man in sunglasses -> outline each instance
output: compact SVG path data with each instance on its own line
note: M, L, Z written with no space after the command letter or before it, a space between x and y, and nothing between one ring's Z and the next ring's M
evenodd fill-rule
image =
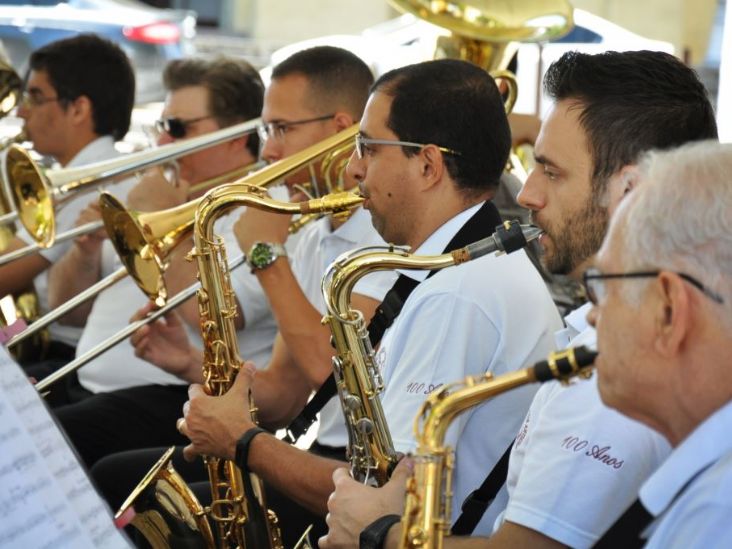
M588 319L597 330L599 356L596 362L599 392L605 404L661 433L674 450L639 490L639 503L644 509L645 519L631 526L621 520L613 528L628 536L614 547L725 547L732 538L732 439L732 370L728 361L732 353L732 283L731 274L732 145L707 142L649 155L640 165L640 186L614 216L596 262L597 269L585 278L594 303Z
M652 148L670 148L688 141L716 137L716 122L705 90L695 73L671 55L645 51L592 55L570 52L552 65L544 78L545 91L556 101L544 120L534 148L537 164L519 195L519 203L533 211L533 221L546 232L541 238L544 264L551 273L570 275L578 281L602 242L610 215L636 183L634 163L643 152ZM657 433L608 409L600 401L595 379L565 387L558 382L545 383L538 391L511 450L506 484L508 505L497 499L473 531L479 535L493 534L483 544L488 547L590 547L634 499L639 485L667 455L668 445ZM359 534L358 527L387 512L401 513L404 500L397 495L379 508L353 510L353 501L367 497L355 487L343 482L331 501L332 529L327 548L352 546ZM557 346L594 345L595 333L585 320L590 304L567 315L566 328L556 334ZM478 541L456 536L447 540L446 546L470 546ZM488 514L493 507L505 506L499 521L494 522ZM400 536L398 525L389 532L389 545Z
M56 409L56 414L83 461L89 466L106 454L123 449L183 442L174 425L177 413L186 398L186 381L134 356L134 347L124 341L78 370L80 390L70 403ZM164 82L168 91L161 125L182 138L198 136L258 117L262 104L263 84L257 72L245 61L223 58L210 60L188 59L174 61L165 69ZM259 144L255 132L184 157L180 163L180 184L175 186L159 177L146 177L129 193L127 206L134 210L150 211L175 206L205 192L205 187L190 194L189 186L255 163ZM130 277L100 293L91 305L67 317L65 321L86 324L77 350L78 357L125 327L131 317L146 304L146 298ZM61 303L121 266L110 240L87 241L79 240L52 270L51 297ZM250 329L240 332L242 351L257 360L267 361L277 329L255 277L242 275L236 288L245 307L245 321ZM184 259L192 244L184 241L170 256L165 281L169 294L173 295L195 282L196 264ZM199 314L196 299L191 299L179 308L181 322L191 337L200 344ZM236 217L227 217L217 227L232 249L236 246L231 229ZM160 142L171 142L174 136L162 134Z
M492 233L501 220L490 200L503 170L510 146L510 133L501 97L491 76L467 62L444 60L405 67L384 75L373 86L348 170L364 192L372 224L385 240L408 246L417 255L441 253L451 241L468 243ZM487 257L436 273L420 285L406 299L401 313L384 335L376 355L387 388L381 398L396 449L403 452L413 448L412 421L425 396L433 388L467 374L510 371L545 354L552 345L550 333L561 324L544 283L523 252L502 257ZM251 376L243 372L230 392L222 398L208 398L195 386L179 428L193 440L187 454L205 453L233 458L239 440L238 464L258 474L267 482L323 517L333 487L332 472L345 464L342 456L339 460L304 453L254 428L245 403ZM471 461L479 457L481 463L495 461L504 452L530 400L533 391L530 387L492 405L461 424L461 439L485 451L476 453L466 446L459 467L456 492L465 497ZM492 413L499 416L489 443L482 444L482 430ZM259 371L251 381L255 400L259 405ZM419 271L416 275L422 281L429 271ZM240 447L248 446L248 456Z
M129 129L135 90L135 76L128 58L118 46L94 35L87 34L51 43L32 53L21 102L17 114L24 122L23 129L37 153L53 158L63 167L76 167L93 162L110 159L118 155L113 143L123 138ZM70 249L72 243L67 241L35 254L19 259L0 267L0 296L20 293L34 286L40 302L40 314L48 313L48 269ZM38 378L43 377L74 356L74 350L81 333L81 329L54 323L49 328L51 342L43 364L34 364L30 371ZM87 195L70 200L60 211L54 212L57 234L72 228L79 213L91 200ZM18 233L2 252L10 252L33 243L31 236L20 227ZM109 191L122 198L130 188L131 181L107 187Z

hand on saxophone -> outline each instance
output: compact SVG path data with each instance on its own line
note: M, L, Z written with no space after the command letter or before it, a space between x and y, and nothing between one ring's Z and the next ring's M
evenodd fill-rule
M346 468L337 469L333 474L335 490L328 499L328 514L325 519L330 531L327 535L319 539L319 548L324 549L359 549L359 535L363 529L381 516L392 514L402 514L404 509L406 482L411 472L413 461L409 458L404 458L399 462L390 479L383 487L377 488L365 485L353 480Z
M230 460L234 460L236 443L246 431L255 426L250 414L249 396L250 388L255 372L254 363L245 362L230 389L223 396L209 396L202 385L194 384L189 388L189 400L183 405L183 416L177 422L178 431L191 440L191 444L184 448L184 457L191 462L197 455L208 455Z
M161 319L141 327L131 336L130 341L135 350L136 356L180 378L192 383L198 383L203 381L201 364L203 359L201 350L191 345L180 315L174 311L170 311ZM156 308L155 303L149 302L130 318L130 323L144 318Z

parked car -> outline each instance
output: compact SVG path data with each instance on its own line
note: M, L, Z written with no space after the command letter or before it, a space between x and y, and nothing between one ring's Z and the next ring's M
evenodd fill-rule
M522 43L518 50L518 64L517 77L519 88L518 98L514 111L519 113L542 114L547 106L541 96L540 80L549 65L567 51L576 50L591 53L613 50L625 51L647 49L674 53L673 45L667 42L652 40L633 33L607 20L580 9L574 9L575 27L562 38L543 43ZM372 69L377 76L390 69L431 58L434 51L436 37L450 32L410 15L403 15L366 29L360 35L337 35L320 37L288 45L274 52L271 57L271 67L295 52L308 47L327 44L345 48L360 56ZM263 78L268 78L269 68L262 70Z
M135 0L67 0L63 1L45 0L0 0L0 38L14 67L21 75L25 73L30 52L50 42L87 32L98 34L120 45L130 58L135 69L137 81L137 102L160 100L164 95L161 80L162 69L169 60L189 55L194 51L193 40L196 30L196 15L193 11L153 8Z

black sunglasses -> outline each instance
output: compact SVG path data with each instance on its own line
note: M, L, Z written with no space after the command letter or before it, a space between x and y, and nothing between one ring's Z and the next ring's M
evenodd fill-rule
M166 133L173 138L178 139L185 137L189 126L195 123L206 119L213 118L212 116L205 116L187 120L175 117L166 117L155 121L155 128L160 133Z
M606 293L605 280L612 279L645 278L657 277L661 272L660 270L632 272L626 273L611 273L605 274L594 268L588 268L583 275L583 283L588 300L596 305L605 297ZM695 287L711 299L720 304L724 303L723 298L718 294L704 285L692 276L679 272L674 273Z

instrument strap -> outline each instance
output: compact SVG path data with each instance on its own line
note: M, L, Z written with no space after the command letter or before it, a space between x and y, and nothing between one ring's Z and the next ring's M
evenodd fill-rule
M395 283L386 295L376 311L368 326L369 340L374 348L379 344L384 333L393 323L400 313L411 292L419 285L419 281L400 274ZM490 201L486 201L481 207L459 230L445 248L443 253L451 252L493 234L495 227L501 224L502 220L496 206ZM334 377L332 373L306 405L300 413L287 427L284 440L292 444L309 429L316 419L317 415L329 400L338 393ZM438 270L431 270L426 278L435 274Z
M513 440L478 489L470 493L463 502L460 515L451 528L452 535L461 536L469 536L477 526L488 507L492 502L507 479L509 458L514 442Z
M641 534L648 526L652 522L654 517L649 513L643 505L639 498L634 501L634 502L608 530L603 535L593 546L593 549L614 549L620 547L631 549L641 548L645 545L646 541L641 538Z

